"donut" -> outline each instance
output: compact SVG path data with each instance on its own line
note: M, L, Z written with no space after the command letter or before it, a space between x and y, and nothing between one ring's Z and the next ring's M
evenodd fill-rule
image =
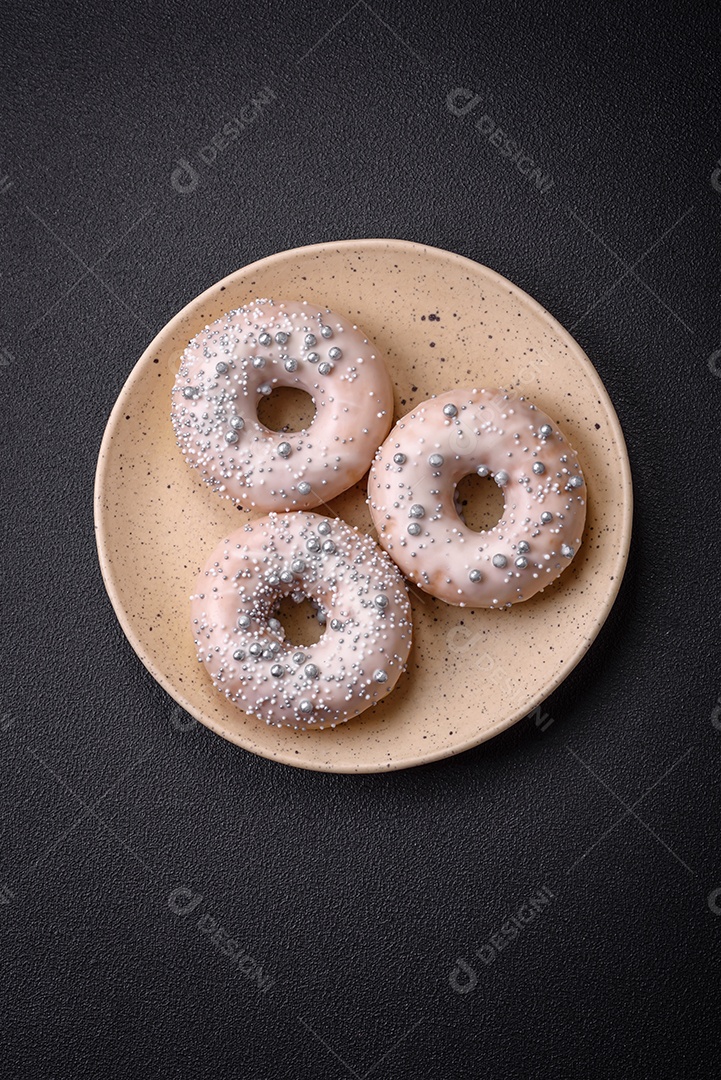
M410 580L430 594L453 605L503 609L538 594L564 571L580 546L586 511L584 480L576 454L553 420L523 397L511 397L502 390L457 389L425 401L399 421L377 453L369 475L368 501L380 543ZM503 517L495 527L477 533L468 527L460 514L455 495L457 482L473 472L496 481L504 496Z
M246 712L278 727L287 726L302 730L335 727L376 704L394 688L405 667L411 645L412 627L411 610L406 585L398 569L374 539L341 521L306 512L273 513L245 524L218 545L200 574L191 601L192 627L198 658L205 666L217 689ZM318 643L294 648L275 614L279 601L288 594L298 603L307 598L317 606L325 630Z
M329 310L304 302L280 302L264 299L226 313L195 336L184 351L172 394L172 420L178 444L186 460L218 494L233 501L263 511L312 509L341 493L364 476L376 449L391 429L393 408L393 388L383 360L356 325ZM299 388L311 396L317 413L307 428L299 432L277 433L259 422L257 407L262 398L281 386Z

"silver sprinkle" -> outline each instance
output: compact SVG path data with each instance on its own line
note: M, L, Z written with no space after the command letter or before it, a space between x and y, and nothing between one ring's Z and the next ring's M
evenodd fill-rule
M289 457L292 451L292 447L289 443L284 441L279 444L277 448L277 453L283 458Z
M327 554L331 554L335 553L336 549L336 544L330 539L328 539L323 542L322 546L322 550Z
M296 665L300 665L304 662L306 658L304 653L300 652L296 652L292 657L293 661Z
M276 633L280 632L282 629L282 624L277 618L271 617L268 622L268 625L271 630ZM275 642L272 644L277 645Z
M341 359L342 355L341 349L336 346L330 349L328 354L330 359L334 361Z
M267 580L269 585L273 587L277 586L280 582L280 577L274 573L269 576Z
M449 417L453 417L457 415L458 411L457 407L453 404L448 403L443 408L443 412L445 416Z
M480 582L482 579L482 573L477 569L472 569L469 573L469 578L471 582L476 583Z
M287 358L284 362L284 366L286 371L293 372L297 370L298 365L298 361L293 358Z
M489 476L490 470L487 466L483 465L479 465L476 471L478 476L484 478Z
M273 664L271 667L270 672L272 676L277 678L281 677L284 673L284 669L282 665L278 664Z
M495 473L494 479L499 486L502 486L508 483L509 478L509 474L504 470L500 470Z
M317 679L320 674L319 668L315 664L309 663L304 667L304 673L308 679Z
M583 486L583 480L581 476L575 475L568 480L568 486L572 488L578 488Z
M292 584L294 580L294 575L288 570L281 572L280 577L281 581L285 584Z
M387 672L381 669L377 669L374 673L373 678L378 683L383 683L387 682L388 678Z
M319 551L321 546L319 541L314 537L312 537L307 540L306 545L307 550L314 553Z
M383 594L379 594L374 598L374 602L377 607L381 609L385 609L388 605L389 602L388 597Z
M519 554L526 554L530 549L530 545L525 541L519 541L517 548Z
M275 338L276 344L283 345L287 343L289 334L281 331L276 333Z
M313 707L312 702L306 699L304 699L299 702L299 711L305 714L309 714L313 711Z
M545 466L542 462L538 461L533 463L532 469L533 473L537 475L541 475L545 473Z
M304 560L297 558L292 561L291 566L291 570L296 574L302 574L306 568L306 564Z
M331 531L331 526L329 522L323 520L318 526L318 530L319 534L324 535L328 535Z
M501 554L497 554L493 556L492 562L494 567L501 568L505 568L507 564L507 558Z
M420 504L413 504L410 508L409 512L409 516L413 518L423 518L425 514L425 508Z
M428 461L430 465L434 468L439 468L443 465L444 461L443 456L437 453L429 455Z
M272 387L269 384L265 383L258 387L258 393L265 395L269 395L272 391Z
M574 548L571 546L566 544L562 544L560 550L562 556L569 559L573 557L574 553Z
M195 393L194 389L190 386L184 388L183 393L184 397L189 399L194 397Z
M515 566L519 569L523 569L527 568L528 564L528 560L523 556L519 556L519 557L515 559Z
M401 453L396 453L393 458L394 463L398 465L404 465L407 459L405 454Z
M321 333L323 338L327 339L333 336L333 331L331 327L325 325L321 327Z
M233 429L240 430L244 428L244 420L241 416L234 415L230 420L230 425Z
M307 348L313 347L317 342L316 336L311 333L305 335L304 342Z
M315 352L307 353L306 360L313 364L317 363L319 359L319 354Z
M318 370L321 375L326 376L330 374L333 369L333 365L329 362L325 361L319 364Z
M216 372L219 374L224 374L228 372L229 368L226 362L221 361L216 364Z
M325 625L327 620L325 612L319 609L316 616L317 622L321 625Z
M245 659L245 652L240 649L236 649L233 654L233 659L237 661L241 661Z
M547 424L543 424L540 428L540 435L545 438L549 437L553 431L551 425Z
M263 649L261 643L255 642L250 645L249 649L249 653L256 658L262 655Z
M265 358L257 356L252 359L252 366L256 369L262 369L265 365Z
M230 444L237 443L239 438L237 433L232 430L225 433L225 437L226 441Z
M239 616L237 621L238 625L241 629L245 629L249 628L251 624L251 620L249 616L245 614Z
M411 522L408 526L407 530L410 535L414 536L418 536L421 532L421 526L416 522Z
M332 630L339 631L343 629L343 624L341 620L335 618L331 620L330 626Z
M263 331L258 338L259 343L264 346L268 346L272 343L272 339L269 333Z
M553 514L545 510L540 516L541 523L545 524L549 524L553 519Z
M306 481L301 481L298 485L298 493L304 496L310 494L311 490L311 485Z

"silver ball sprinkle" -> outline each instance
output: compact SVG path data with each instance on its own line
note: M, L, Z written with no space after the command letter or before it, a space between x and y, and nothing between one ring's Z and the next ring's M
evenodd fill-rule
M469 573L469 580L473 583L479 583L482 579L482 573L477 569L472 569Z
M298 665L303 664L306 658L305 654L302 652L295 652L292 657L294 664Z
M283 345L287 343L289 335L282 331L276 333L275 338L276 344Z
M239 438L237 432L233 430L226 432L225 439L229 444L237 443Z
M333 336L333 331L331 327L325 325L321 327L321 333L323 338L327 339Z
M332 630L338 631L342 630L344 625L341 620L335 618L331 620L330 626Z
M262 646L259 642L255 642L250 645L249 649L249 653L256 658L262 655L263 650Z
M409 516L413 518L423 518L425 514L425 508L420 504L413 504L410 508L409 512Z
M302 574L306 569L306 564L304 560L298 558L291 561L291 570L296 574Z
M550 524L553 520L553 514L545 510L540 516L540 521L544 524Z
M524 554L528 553L530 549L530 544L526 541L520 541L518 544L517 549L520 554Z
M574 549L571 545L563 544L562 543L560 551L562 556L569 559L573 557L574 553Z
M374 673L373 677L376 683L384 683L388 681L388 676L387 672L382 669L377 669Z
M313 711L313 707L312 702L306 699L304 699L299 702L299 710L301 713L308 714Z
M405 454L401 453L396 453L393 458L394 464L401 465L405 464L407 459Z
M509 474L504 470L500 470L495 473L494 479L499 486L502 486L508 483L509 478Z
M375 606L382 610L388 607L389 601L387 596L383 594L379 594L375 596L374 601Z
M270 586L273 587L277 586L280 582L280 578L277 574L273 573L268 577L267 581Z
M256 369L262 369L265 365L265 357L257 356L252 359L252 366Z
M251 624L251 620L249 616L245 614L243 614L238 617L237 624L241 629L245 629L249 628Z
M489 476L490 470L486 465L479 465L476 470L478 477L485 478Z
M457 415L458 411L457 407L453 404L448 403L443 408L443 412L445 416L450 417L454 417Z
M568 484L569 488L578 488L583 486L583 480L581 476L575 475L569 479Z
M444 464L444 460L443 455L436 453L429 455L428 461L432 468L439 468Z
M296 371L298 367L298 361L293 358L287 358L284 362L284 366L285 370L292 373Z
M258 393L264 395L268 395L272 393L272 388L269 384L265 383L258 386Z
M332 372L333 368L333 364L327 361L325 361L318 365L318 370L321 375L326 376Z
M330 523L326 521L322 521L318 526L318 530L319 534L324 535L328 535L331 531L331 527Z
M309 333L304 337L304 342L306 347L310 348L316 345L317 341L315 334Z
M538 461L533 463L532 468L533 473L537 475L541 475L546 472L545 466L542 462Z
M333 554L336 550L336 546L332 539L328 539L323 542L322 547L323 551L328 554Z
M330 349L328 354L330 359L334 361L341 359L342 355L341 349L335 346Z
M229 368L228 363L221 361L216 364L216 372L219 374L224 374L228 372Z
M528 564L528 560L523 556L519 556L519 557L515 559L515 566L519 569L523 569L527 568Z
M184 388L183 392L183 396L189 399L195 397L195 392L193 388L188 386Z
M272 339L270 334L264 331L259 335L258 340L260 344L264 346L268 346L272 344Z
M325 612L319 609L316 616L319 625L325 625L327 620Z
M412 536L418 536L421 532L421 526L417 522L413 522L408 525L407 532Z
M540 435L545 438L548 438L552 434L553 430L550 424L543 424L540 428Z
M492 561L493 566L497 568L505 568L507 564L507 557L501 554L497 554L493 556Z
M233 429L240 430L244 428L245 423L243 418L235 414L230 420L230 425Z
M319 668L314 664L311 663L306 665L304 669L304 673L308 679L317 679L320 674Z
M294 576L288 569L280 573L280 580L285 584L292 584L294 580Z
M282 629L282 625L280 621L275 617L271 617L268 622L269 629L275 633L279 633ZM271 643L277 646L277 642Z
M321 547L320 543L317 538L311 536L306 542L306 549L310 552L315 553L319 551Z
M277 678L281 677L284 673L284 667L279 664L273 664L271 667L270 672L272 676Z
M313 364L317 363L319 359L319 354L315 352L307 353L306 360Z
M245 659L245 652L240 649L236 649L233 654L233 659L240 662Z
M277 448L277 454L283 458L288 458L292 452L292 448L289 442L284 441L279 444Z
M298 491L301 495L305 496L311 493L311 485L306 481L301 481L298 485Z

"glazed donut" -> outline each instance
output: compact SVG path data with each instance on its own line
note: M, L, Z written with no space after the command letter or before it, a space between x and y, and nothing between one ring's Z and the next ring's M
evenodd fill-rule
M229 312L196 335L185 349L173 390L171 414L177 441L186 459L219 494L245 506L264 510L311 509L329 500L357 482L366 471L376 449L392 425L393 390L385 364L358 327L338 315L305 302L274 303L266 298ZM261 398L281 386L298 388L310 394L317 412L307 429L285 434L272 431L258 420L257 406Z
M377 454L368 479L369 504L380 542L408 578L425 591L453 605L503 609L541 591L564 571L581 543L586 510L584 481L576 454L552 420L523 397L512 398L501 390L458 389L427 400L399 421ZM505 496L502 518L495 527L478 533L468 528L455 503L456 484L473 471L483 477L493 477Z
M411 645L412 625L410 604L404 580L394 564L371 537L340 521L305 512L269 515L248 523L220 543L201 572L191 602L192 627L199 660L204 663L216 687L243 710L278 727L289 726L300 730L333 727L364 711L390 693L404 669ZM287 641L275 613L279 600L287 594L300 603L306 597L318 606L326 630L314 645L295 647Z

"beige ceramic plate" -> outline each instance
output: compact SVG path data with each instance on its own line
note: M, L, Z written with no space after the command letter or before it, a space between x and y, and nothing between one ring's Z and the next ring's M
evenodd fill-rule
M365 240L315 245L277 254L237 271L190 303L161 331L134 368L112 412L102 444L96 478L95 515L100 562L107 589L125 634L145 666L183 708L218 734L248 750L291 765L329 772L372 772L401 769L459 753L501 732L539 705L577 664L602 627L620 586L630 541L632 497L629 463L618 419L597 373L577 343L540 305L493 271L457 255L405 241ZM335 730L304 733L268 728L225 701L196 660L189 622L189 597L197 572L216 543L247 516L205 486L177 451L170 421L170 392L181 351L193 335L224 312L259 297L310 300L356 320L385 356L394 382L397 418L424 399L457 386L502 386L526 394L559 423L578 453L586 477L589 503L584 543L569 569L544 593L505 612L453 608L413 590L414 643L408 672L382 704ZM363 482L322 509L371 531Z

